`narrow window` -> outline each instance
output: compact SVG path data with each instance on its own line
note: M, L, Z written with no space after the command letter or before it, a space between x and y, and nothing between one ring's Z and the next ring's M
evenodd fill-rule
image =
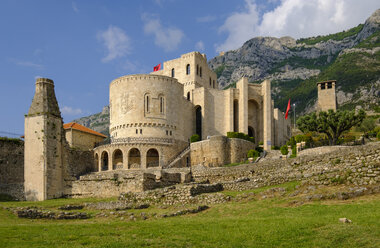
M170 131L170 137L172 135L172 131Z
M196 71L197 76L199 73L199 66L197 64Z
M164 97L161 96L160 99L160 113L164 113Z
M176 69L172 68L171 73L171 77L175 77L175 70Z
M322 83L321 85L321 89L324 90L325 88L325 83Z
M190 73L190 64L187 64L186 69L186 74L189 75Z
M166 130L166 135L168 135L168 130Z
M142 129L140 129L140 134L142 134Z
M328 87L326 88L331 89L332 87L332 82L329 82L328 85Z
M146 112L149 112L149 95L146 95Z
M190 100L190 92L188 92L187 95L187 100L191 101Z
M213 88L215 88L215 80L213 80Z
M202 76L202 67L200 67L200 71L199 72L201 78Z
M136 134L138 134L138 129L136 129Z
M210 88L212 84L211 76L209 79Z

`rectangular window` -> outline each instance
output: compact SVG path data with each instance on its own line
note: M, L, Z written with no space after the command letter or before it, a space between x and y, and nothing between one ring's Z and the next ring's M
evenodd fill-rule
M168 135L168 130L166 130L166 135Z
M142 134L142 129L140 129L140 134Z
M138 129L136 129L136 134L138 134Z
M332 87L332 82L329 82L328 85L328 89L331 89Z
M322 83L321 85L321 89L324 90L325 88L325 83Z

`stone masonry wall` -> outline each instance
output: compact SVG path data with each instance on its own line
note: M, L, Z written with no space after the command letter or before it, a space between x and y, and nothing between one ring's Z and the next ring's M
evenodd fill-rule
M306 156L299 157L292 159L273 161L274 160L259 163L226 168L227 167L211 168L200 166L193 167L192 173L194 181L199 182L222 183L223 187L228 190L242 190L269 185L273 185L291 181L304 181L310 184L321 184L325 185L342 183L356 185L363 185L376 184L380 183L380 142L375 142L364 146L348 147L328 153L322 155Z
M13 198L21 200L24 199L24 143L20 141L20 143L7 140L0 140L0 194L7 194L13 197Z
M214 167L221 166L225 164L234 163L243 161L247 159L246 157L248 150L255 148L255 144L251 142L245 140L232 138L232 140L224 136L211 136L210 139L198 142L192 143L191 146L191 166L201 165L209 167Z

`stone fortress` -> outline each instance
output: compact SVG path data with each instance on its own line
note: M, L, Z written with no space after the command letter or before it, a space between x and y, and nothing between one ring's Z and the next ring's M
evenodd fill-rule
M317 84L318 92L318 96L317 111L327 111L330 109L334 111L336 111L338 107L337 105L336 90L336 80L331 80L327 81L319 82Z
M236 83L236 87L225 90L218 89L216 74L208 68L206 55L196 52L192 52L170 61L164 62L162 70L150 73L125 76L113 80L110 85L110 142L99 145L84 155L70 149L69 144L79 144L85 147L98 141L99 136L89 135L90 131L83 129L82 135L74 135L73 124L68 125L64 128L55 96L53 80L41 78L36 80L36 92L31 106L25 118L25 149L24 178L25 196L27 200L42 200L64 196L111 196L128 191L141 191L176 183L189 181L191 177L190 167L200 165L211 167L246 160L246 152L262 142L265 150L269 151L273 145L281 146L291 137L290 119L285 120L283 113L273 107L270 81L266 80L261 84L249 84L247 79L243 78ZM231 131L244 133L255 138L256 144L240 139L230 139L224 136ZM189 144L190 138L194 134L198 134L202 141ZM109 183L113 180L119 182L116 186Z

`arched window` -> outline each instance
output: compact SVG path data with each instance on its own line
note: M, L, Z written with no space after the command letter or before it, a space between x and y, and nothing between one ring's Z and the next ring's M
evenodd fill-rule
M123 169L123 154L121 150L120 149L116 149L113 154L113 169Z
M140 152L137 148L133 148L129 151L128 158L128 168L131 169L135 169L140 168L141 161L141 157Z
M187 64L186 69L186 74L189 75L190 73L190 64Z
M172 68L171 73L171 77L175 77L175 70L176 69Z
M190 100L190 92L188 92L187 95L187 100L191 101Z
M148 112L149 112L150 108L149 106L150 102L150 99L149 94L146 94L145 99L145 111Z
M200 77L202 77L202 68L201 66L199 71Z
M101 157L101 170L104 171L108 170L108 153L105 151L103 151Z
M199 66L197 64L196 71L196 75L199 75Z
M211 76L209 79L210 88L212 84Z
M160 113L164 113L165 111L164 112L165 106L165 100L163 96L160 96L159 100L160 98Z

